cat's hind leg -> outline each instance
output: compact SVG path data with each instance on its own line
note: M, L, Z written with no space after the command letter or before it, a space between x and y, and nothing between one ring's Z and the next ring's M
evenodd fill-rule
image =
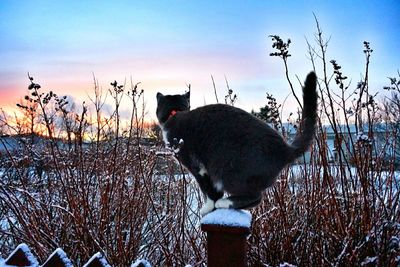
M195 175L195 177L199 185L201 190L206 197L206 201L202 208L201 207L200 212L201 216L203 216L209 213L215 209L215 202L223 197L223 192L219 191L214 187L212 183L209 175L203 172L201 176L200 174Z
M246 196L241 196L233 195L226 198L224 198L220 199L215 202L215 208L220 209L218 208L233 209L248 209L256 206L260 203L262 198L260 194L254 194L256 195Z
M215 202L219 199L223 197L223 192L222 188L214 186L209 175L205 166L195 155L191 154L183 153L184 150L182 150L180 156L180 160L183 164L192 174L195 178L202 192L206 198L205 202L203 206L200 210L201 217L209 213L215 209Z
M200 211L200 215L203 217L207 214L211 212L215 209L215 201L211 199L207 196L206 202L204 204L201 208Z

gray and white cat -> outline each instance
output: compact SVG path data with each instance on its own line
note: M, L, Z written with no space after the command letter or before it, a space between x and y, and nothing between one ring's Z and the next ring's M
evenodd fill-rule
M200 211L203 216L216 208L225 208L244 209L254 207L260 203L263 191L274 183L279 172L288 164L292 162L309 148L314 138L317 115L317 108L316 75L312 71L307 77L303 89L303 104L301 129L291 144L286 143L280 134L265 123L247 112L232 106L221 104L208 105L191 110L189 104L190 92L183 95L164 95L157 92L157 109L156 113L163 133L164 142L168 145L178 147L175 156L195 177L202 191L208 199ZM224 193L228 193L229 197L223 198Z

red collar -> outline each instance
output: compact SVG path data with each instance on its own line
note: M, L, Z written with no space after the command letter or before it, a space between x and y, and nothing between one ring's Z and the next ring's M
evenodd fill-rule
M168 119L169 119L174 116L176 115L177 111L176 110L172 110L169 115Z

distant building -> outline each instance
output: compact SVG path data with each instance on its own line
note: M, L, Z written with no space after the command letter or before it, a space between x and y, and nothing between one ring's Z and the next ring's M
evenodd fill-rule
M330 125L326 125L322 127L322 131L325 136L327 148L327 158L330 163L339 163L339 153L342 153L342 158L351 161L353 157L355 149L355 146L359 145L368 146L372 146L374 155L378 155L381 157L393 157L394 147L392 143L394 136L390 139L391 128L390 130L386 124L377 124L373 126L371 138L368 135L369 131L368 126L364 126L362 129L358 129L354 124L349 125L338 125L336 130ZM285 125L289 142L294 139L297 130L290 124ZM301 157L298 161L309 162L310 160L310 152L306 152L303 159Z

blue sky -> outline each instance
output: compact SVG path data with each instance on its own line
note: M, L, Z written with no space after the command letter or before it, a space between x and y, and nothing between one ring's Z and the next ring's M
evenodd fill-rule
M265 92L273 93L281 102L288 95L289 88L285 79L282 61L268 56L272 49L269 34L278 34L283 38L292 40L289 64L292 79L296 82L296 73L302 80L312 67L306 56L306 37L312 42L315 30L314 11L327 38L331 37L328 49L328 59L336 59L348 76L353 78L354 87L364 70L363 40L370 41L374 50L371 61L370 81L372 90L379 91L387 81L387 76L393 76L400 67L399 45L400 39L400 1L392 1L186 1L181 0L169 1L3 1L0 5L0 108L10 108L25 94L28 81L26 74L28 70L44 88L73 96L77 102L82 102L93 89L93 72L104 89L108 89L112 80L123 82L125 78L140 82L145 92L149 116L154 118L155 92L178 93L185 91L187 83L192 84L192 107L215 102L210 74L214 76L221 100L225 92L225 76L239 97L237 105L247 110L257 109L265 103ZM288 103L296 103L290 96Z

